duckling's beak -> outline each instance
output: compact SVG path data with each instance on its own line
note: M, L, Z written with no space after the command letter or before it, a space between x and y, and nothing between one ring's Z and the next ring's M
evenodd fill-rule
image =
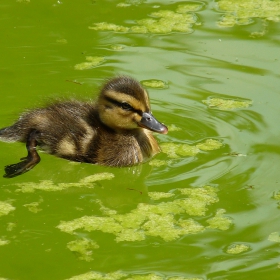
M142 118L138 125L149 130L159 133L163 134L167 134L168 132L168 128L163 124L157 121L154 116L151 113L145 112L142 114Z

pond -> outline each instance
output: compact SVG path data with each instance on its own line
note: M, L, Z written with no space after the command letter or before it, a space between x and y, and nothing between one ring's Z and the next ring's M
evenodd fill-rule
M280 267L280 174L279 114L280 92L279 58L280 36L280 1L260 0L217 1L85 0L80 1L30 0L2 0L0 5L1 13L1 96L0 127L10 126L24 110L41 106L55 98L95 99L105 80L117 75L129 75L140 81L149 91L153 114L170 128L167 135L155 135L163 151L145 164L128 168L112 168L95 165L75 163L40 152L41 163L28 173L9 179L0 177L0 279L19 280L48 280L133 279L138 280L279 279ZM0 143L1 154L0 167L4 175L4 166L16 162L27 153L23 143Z

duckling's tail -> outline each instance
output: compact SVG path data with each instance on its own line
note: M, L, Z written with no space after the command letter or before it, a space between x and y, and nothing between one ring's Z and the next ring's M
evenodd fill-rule
M0 141L5 142L12 142L21 141L22 137L21 133L17 130L15 126L11 126L9 127L8 127L0 129Z

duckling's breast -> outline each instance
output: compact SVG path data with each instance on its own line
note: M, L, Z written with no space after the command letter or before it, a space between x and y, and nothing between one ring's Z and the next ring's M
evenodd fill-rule
M97 152L96 162L103 165L110 166L130 166L138 164L146 160L152 156L160 151L159 147L156 141L152 135L147 135L144 133L142 128L139 132L135 133L113 134L115 133L107 134L103 133L100 137L99 148Z

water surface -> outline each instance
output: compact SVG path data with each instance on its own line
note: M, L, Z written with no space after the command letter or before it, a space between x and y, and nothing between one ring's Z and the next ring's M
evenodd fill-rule
M134 168L115 169L85 164L75 164L42 153L42 162L33 170L17 178L9 179L0 178L0 220L0 278L7 279L29 280L34 279L141 279L170 279L250 279L278 279L280 263L279 192L280 149L279 144L279 31L280 2L275 1L236 1L233 7L229 1L74 1L1 1L1 100L0 127L9 126L24 109L43 105L49 98L64 97L95 98L104 80L118 74L130 75L143 82L153 80L163 83L162 87L148 87L154 115L171 128L169 134L156 137L161 144L170 143L185 149L187 143L193 149L210 138L223 144L218 149L200 150L189 156L185 150L172 156L162 153L156 156L156 161ZM0 167L15 162L26 153L24 145L0 143L1 154ZM102 225L101 229L85 229L83 223L73 232L67 232L58 227L63 222L79 221L83 217L99 217ZM213 98L219 98L221 102L232 101L250 102L250 105L239 108L227 108L205 104ZM120 225L124 228L113 231L117 219L138 218L145 213L143 223L137 227ZM102 63L78 71L75 66L88 61L88 57L103 57ZM202 229L187 233L188 226L177 237L169 234L182 229L182 223L190 220ZM110 180L95 181L90 176L106 172L115 177ZM182 201L189 201L191 211L174 212ZM171 196L154 201L153 192L167 193ZM118 234L125 229L130 233L121 239ZM194 195L193 190L201 191L209 196ZM102 22L115 25L96 28ZM90 184L82 185L84 178L91 178ZM135 231L141 237L133 240ZM181 194L186 188L188 194Z

